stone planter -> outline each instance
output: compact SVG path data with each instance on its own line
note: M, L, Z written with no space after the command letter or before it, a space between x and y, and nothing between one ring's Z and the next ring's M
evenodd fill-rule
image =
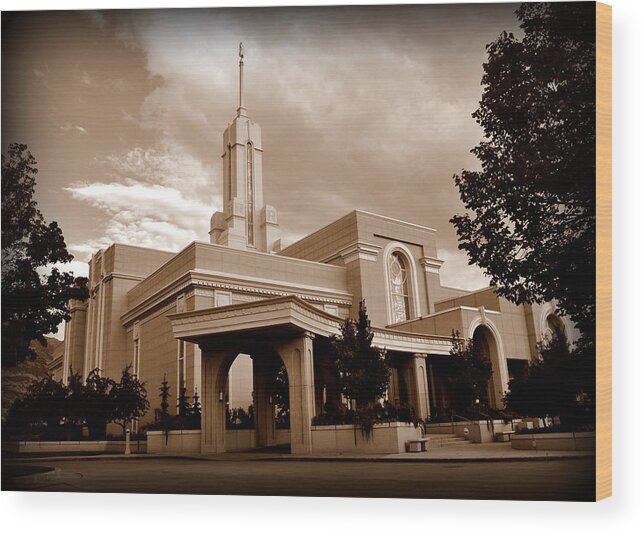
M147 431L148 453L153 454L180 455L201 454L201 430L173 430L168 433L167 443L164 431ZM256 447L256 433L254 429L238 429L232 430L228 429L225 436L226 442L226 451L241 451L250 450ZM290 429L275 429L273 444L288 444L290 440Z
M415 427L411 424L398 422L390 422L392 423L375 425L369 439L362 434L361 428L350 425L312 426L312 452L318 454L334 454L351 453L374 454L393 454L405 452L405 443L409 440L421 438L421 429Z
M2 443L2 451L10 453L77 453L81 454L90 453L124 453L125 447L125 441L8 441ZM146 453L146 442L142 441L131 441L130 448L133 453Z
M590 451L595 450L596 443L595 432L569 432L567 433L550 433L513 435L511 439L511 447L515 449L526 450L544 450L567 451Z
M168 432L166 437L165 431L147 431L147 453L152 454L179 455L201 454L201 430L174 430Z

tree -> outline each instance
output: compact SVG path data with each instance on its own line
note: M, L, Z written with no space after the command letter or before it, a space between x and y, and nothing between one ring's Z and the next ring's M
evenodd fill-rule
M40 438L60 440L65 436L65 430L63 422L67 414L68 402L68 388L60 381L54 379L52 375L48 374L46 376L31 383L25 395L13 402L7 414L6 427L8 434L14 434L31 433L35 434Z
M139 381L136 375L131 373L132 365L130 364L123 369L120 381L115 383L110 391L110 395L113 411L110 419L121 426L125 436L127 427L134 420L143 416L148 410L150 405L147 399L147 392L143 383Z
M555 300L561 312L569 315L586 338L593 339L595 324L595 141L595 5L583 2L525 3L516 11L525 35L521 40L505 32L495 41L487 46L488 60L484 67L482 100L473 116L483 129L485 138L472 152L483 167L478 171L465 171L454 177L462 201L469 212L452 218L462 248L469 254L470 263L478 265L490 276L498 294L517 304Z
M113 414L113 403L110 393L115 384L114 380L101 375L101 371L97 368L89 372L84 389L85 418L89 431L90 437L94 439L104 439L106 435L106 427Z
M72 261L73 256L68 253L62 233L56 222L46 224L33 198L37 171L35 160L24 144L10 144L7 159L2 155L2 205L1 216L2 278L1 294L2 300L2 366L13 366L28 357L35 357L37 352L29 345L34 339L44 346L46 342L45 335L56 331L61 321L70 319L66 304L71 299L83 300L87 298L86 278L76 277L53 266L48 274L40 274L43 268Z
M563 329L556 329L549 340L538 343L539 359L530 362L526 375L513 378L508 385L509 390L505 397L506 409L524 416L532 416L544 418L558 416L564 424L575 427L593 424L595 409L592 398L587 392L582 367L587 359L571 349Z
M386 352L372 345L373 334L370 328L365 302L361 300L359 308L358 320L346 319L341 328L341 336L334 336L330 338L331 355L335 360L335 369L341 392L348 398L355 401L358 411L364 410L383 397L389 384L390 374L390 368Z
M156 416L158 422L162 422L166 420L170 417L169 411L169 407L170 387L165 374L163 380L159 389L160 392L159 397L161 398L160 407L157 411Z
M48 365L52 359L55 348L59 345L62 341L52 337L47 337L47 345L43 346L36 341L32 341L31 346L38 355L32 359L27 359L19 363L13 367L3 367L1 375L2 381L1 385L2 395L2 418L4 419L11 405L18 399L24 397L31 383L45 377L48 373Z
M200 428L201 412L201 407L200 398L197 391L195 390L190 407L189 406L188 416L198 421Z
M189 398L187 395L187 389L183 385L180 389L179 395L177 399L177 409L179 417L184 417L188 415L190 410L190 405Z
M451 359L453 366L448 378L449 388L452 394L452 402L451 407L461 413L472 415L474 406L479 401L489 400L488 395L488 385L493 373L492 364L472 339L465 340L461 338L457 332L452 332L452 338Z
M82 377L79 373L70 372L66 385L64 384L66 395L61 411L61 416L66 430L67 440L71 440L72 431L79 438L82 433L82 428L88 415L86 392L84 381Z
M289 382L287 370L285 364L282 363L276 374L273 391L274 403L276 407L276 428L290 428L290 401Z

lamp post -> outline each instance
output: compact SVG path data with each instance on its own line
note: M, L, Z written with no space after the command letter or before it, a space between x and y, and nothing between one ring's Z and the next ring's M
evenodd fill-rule
M479 419L480 415L480 399L478 398L476 398L475 402L476 410L475 408L476 413L476 417Z
M126 427L125 442L125 450L124 454L127 455L131 454L130 441L130 435L131 431L129 427L127 429Z

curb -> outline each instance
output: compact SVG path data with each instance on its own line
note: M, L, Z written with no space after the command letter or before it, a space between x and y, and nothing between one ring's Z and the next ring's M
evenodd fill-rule
M177 459L197 461L226 462L323 462L390 463L414 464L421 463L477 463L500 462L531 462L565 460L579 460L595 458L595 455L556 455L525 457L448 457L404 458L380 457L308 457L304 456L276 457L258 457L254 458L250 456L246 459L220 457L216 458L207 456L155 455L140 454L127 456L117 455L67 456L63 457L11 458L6 462L51 462L105 460L120 460Z

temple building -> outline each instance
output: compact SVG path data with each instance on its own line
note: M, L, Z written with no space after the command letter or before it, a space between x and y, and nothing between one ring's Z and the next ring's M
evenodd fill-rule
M568 319L554 315L554 305L515 305L496 295L492 286L471 292L441 285L436 230L411 222L356 210L286 247L281 243L277 211L264 203L262 164L263 153L261 128L249 116L243 101L243 55L241 51L239 101L236 115L222 135L223 209L211 217L209 242L192 242L176 253L117 243L95 253L89 263L89 301L71 303L71 319L66 326L62 360L58 362L62 380L72 371L87 373L96 367L115 379L128 363L147 387L151 408L138 427L152 421L159 402L157 387L166 375L174 395L183 387L200 395L202 406L201 453L219 453L236 447L226 439L225 422L230 368L240 354L251 357L252 393L256 435L253 443L257 448L288 440L292 453L306 454L314 451L312 419L328 402L345 400L335 386L329 353L329 337L337 334L346 317L356 317L360 300L365 300L374 335L373 343L389 352L394 365L387 399L393 404L412 406L418 418L427 419L448 408L450 400L448 381L452 331L478 342L492 363L493 373L485 403L500 408L509 379L536 357L536 344L561 324L572 342L578 334ZM283 365L287 373L290 402L290 430L284 434L275 427L274 377Z

